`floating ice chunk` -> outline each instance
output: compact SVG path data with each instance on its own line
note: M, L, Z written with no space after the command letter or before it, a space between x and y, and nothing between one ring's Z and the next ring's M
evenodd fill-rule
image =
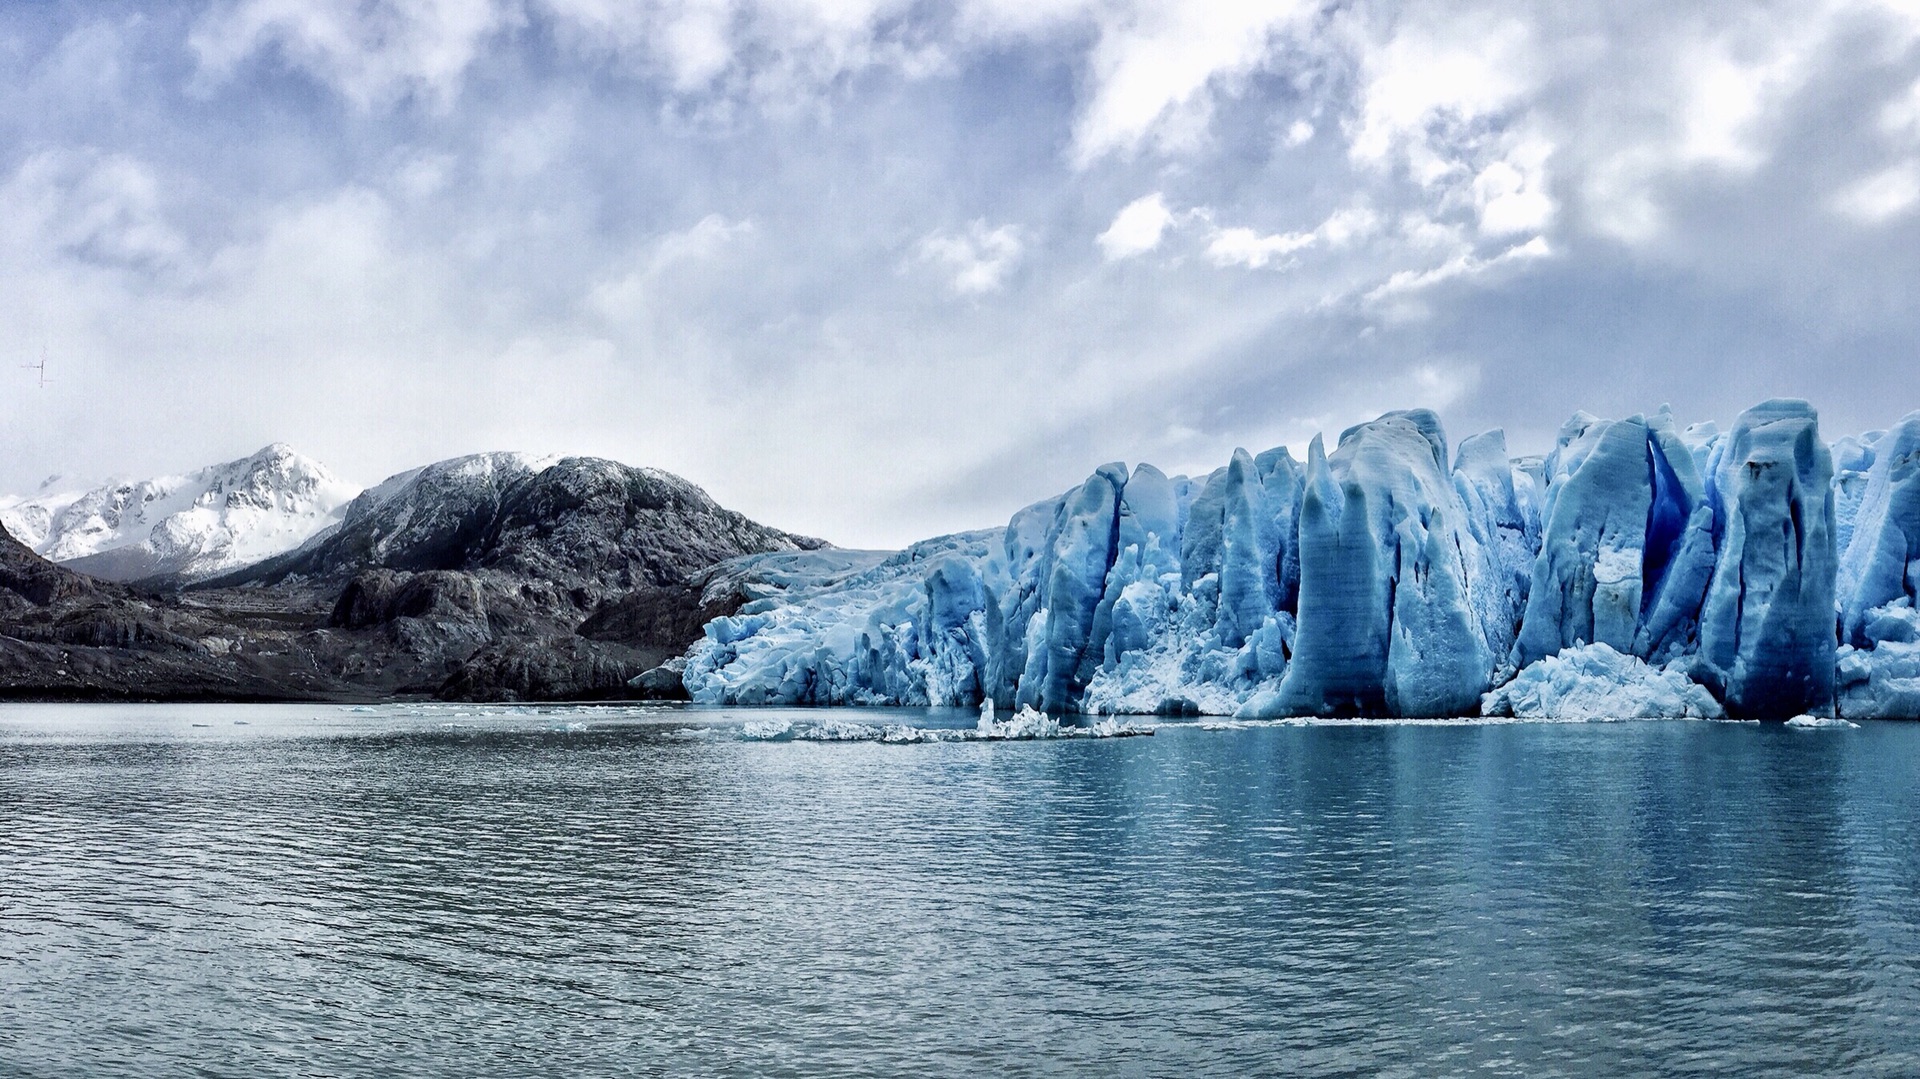
M976 729L979 736L985 739L1025 739L1058 737L1062 731L1059 722L1048 715L1030 707L1023 706L1009 720L999 721L983 716L979 721Z
M880 741L885 737L885 728L851 721L831 720L798 728L794 733L794 739L809 741L832 742Z
M735 730L740 740L768 742L852 742L897 745L991 741L1023 741L1043 739L1114 738L1154 734L1153 727L1110 718L1082 726L1069 726L1033 708L1021 708L1013 717L999 722L984 714L973 728L920 727L909 724L876 725L835 718L814 723L796 722L785 718L750 721ZM677 732L681 736L712 735L713 727Z
M1150 736L1155 732L1153 727L1109 717L1094 722L1085 727L1068 729L1071 735L1095 738L1107 738L1137 736Z
M1842 718L1823 717L1807 714L1803 714L1787 720L1785 726L1798 729L1857 729L1859 725Z
M792 736L793 725L790 720L779 718L760 720L750 720L744 724L741 731L742 737L751 740L762 741L789 740Z
M1481 708L1483 715L1557 719L1718 718L1726 714L1710 692L1673 667L1655 668L1602 642L1566 649L1527 666L1509 683L1484 695Z

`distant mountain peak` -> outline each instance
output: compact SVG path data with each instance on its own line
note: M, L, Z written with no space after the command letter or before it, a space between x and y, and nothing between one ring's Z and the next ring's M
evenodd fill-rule
M112 481L87 489L48 494L57 476L36 497L12 501L0 510L0 522L38 554L93 576L119 581L158 577L193 580L236 569L296 548L335 524L359 489L285 443L275 442L246 457L174 476Z

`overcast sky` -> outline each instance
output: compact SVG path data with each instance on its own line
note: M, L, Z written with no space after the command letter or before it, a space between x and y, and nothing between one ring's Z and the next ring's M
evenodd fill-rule
M1920 3L1910 0L1312 3L810 0L238 0L173 6L93 1L0 6L0 491L31 492L48 473L147 475L187 470L285 440L362 484L434 459L492 448L596 454L677 471L759 520L851 545L890 546L942 531L995 524L1114 458L1200 473L1241 447L1295 446L1391 408L1435 407L1455 438L1500 425L1515 452L1542 452L1573 409L1618 416L1671 403L1683 421L1720 420L1769 395L1806 396L1820 407L1829 437L1888 424L1920 404ZM47 348L51 386L21 368Z

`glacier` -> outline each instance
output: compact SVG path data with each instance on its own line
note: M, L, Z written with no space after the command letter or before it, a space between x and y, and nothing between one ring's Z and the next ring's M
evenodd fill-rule
M1840 499L1846 507L1844 534L1849 538L1840 556L1836 581L1840 646L1836 668L1838 714L1847 718L1908 718L1920 716L1920 551L1920 413L1906 415L1895 427L1843 446L1845 471L1836 472L1836 498L1844 475L1857 490L1855 497Z
M1451 476L1440 421L1431 411L1392 413L1344 432L1331 456L1317 439L1311 446L1298 527L1301 579L1294 647L1274 703L1283 713L1298 715L1386 714L1411 717L1452 716L1469 709L1489 686L1496 656L1487 635L1498 628L1473 593L1494 584L1490 559L1468 524L1468 513Z
M994 706L1050 713L1285 716L1652 715L1786 719L1799 715L1920 716L1920 412L1892 428L1824 443L1811 404L1775 399L1746 410L1724 429L1712 422L1680 426L1669 408L1613 420L1577 412L1544 457L1510 457L1502 431L1479 433L1452 445L1433 411L1393 411L1305 449L1240 450L1205 477L1170 476L1148 464L1102 464L1079 487L1016 512L1004 528L939 537L895 554L837 558L758 555L714 571L760 601L710 623L686 657L685 684L694 701L714 703Z
M1745 411L1710 455L1708 497L1715 503L1718 556L1699 621L1699 671L1734 714L1781 718L1832 707L1835 641L1835 510L1830 449L1818 437L1817 416L1804 401L1771 401Z

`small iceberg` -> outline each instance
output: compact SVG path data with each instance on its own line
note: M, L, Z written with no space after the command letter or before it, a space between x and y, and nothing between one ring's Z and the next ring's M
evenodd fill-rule
M775 741L792 740L792 721L781 719L748 721L741 729L741 736L747 740L760 741Z
M812 725L796 731L795 737L801 740L827 742L851 742L882 741L886 735L883 728L859 723L835 720Z
M976 732L980 738L991 740L1019 740L1060 737L1062 729L1058 721L1030 706L1023 706L1008 720L998 721L984 711L976 726Z
M1786 721L1786 727L1805 730L1810 729L1838 729L1842 728L1857 729L1859 725L1842 718L1821 717L1803 713Z
M839 719L797 724L783 717L748 721L736 730L741 741L772 742L874 742L893 745L993 741L1019 741L1068 738L1111 738L1153 735L1154 727L1108 717L1084 726L1067 725L1028 705L1006 720L996 720L990 708L983 708L979 719L973 728L919 727L907 724L876 725Z
M1706 688L1690 680L1678 665L1655 667L1635 656L1624 654L1601 642L1567 648L1527 665L1512 681L1482 696L1482 716L1564 720L1683 718L1721 719L1726 716L1723 708Z

